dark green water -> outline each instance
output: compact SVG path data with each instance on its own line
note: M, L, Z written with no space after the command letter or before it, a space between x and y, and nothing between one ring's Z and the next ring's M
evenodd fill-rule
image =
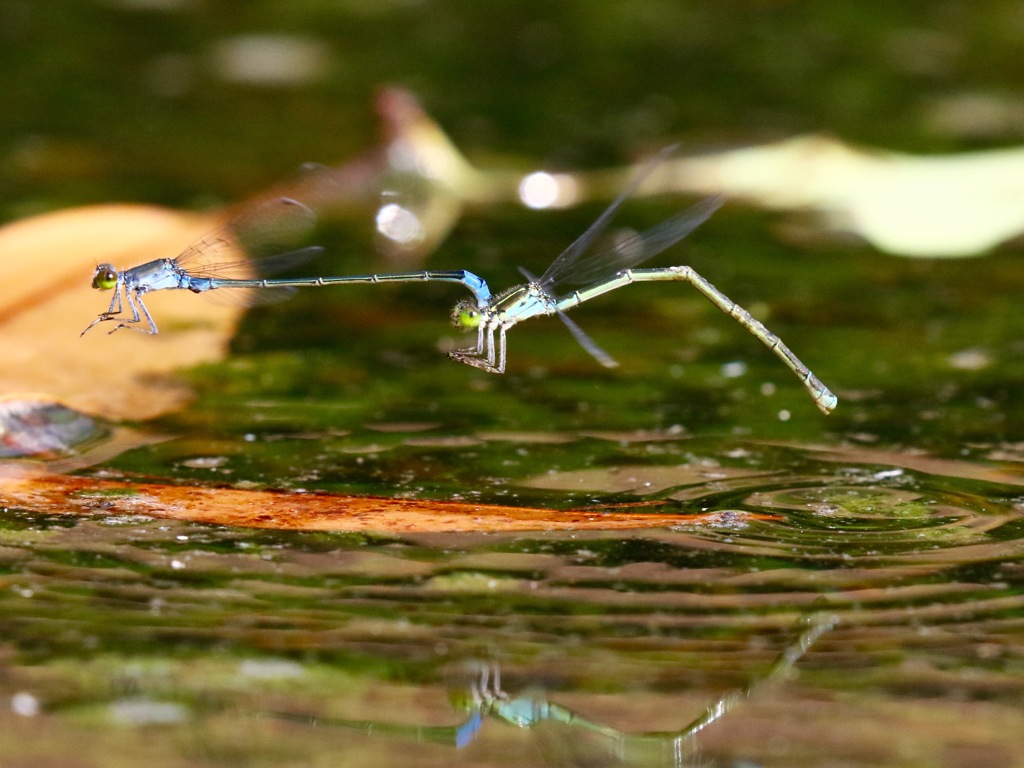
M1003 766L1024 765L1024 475L1024 345L1019 304L1024 278L1016 245L976 260L902 260L853 243L790 244L779 237L781 216L728 206L658 264L689 263L764 320L841 398L835 415L821 417L797 381L756 340L684 285L637 285L584 306L572 316L623 365L611 372L595 364L555 319L526 323L509 334L509 372L497 377L453 363L442 353L460 341L446 320L457 290L419 285L313 292L249 313L227 362L184 373L199 393L188 409L140 428L171 437L84 471L115 478L598 510L641 501L680 517L677 527L628 532L383 536L257 532L136 517L46 517L24 508L0 513L0 765L601 765L605 764ZM1018 143L1020 126L969 136L936 127L929 110L951 94L1015 92L1021 66L1021 12L1011 3L479 3L204 3L160 2L0 3L4 108L0 126L0 209L6 219L74 204L122 199L198 207L249 196L307 161L335 163L375 143L372 90L384 81L410 86L473 161L515 167L599 168L680 139L683 150L817 132L904 151L959 151ZM497 289L518 282L517 264L539 273L602 209L534 213L501 206L465 215L428 265L478 270ZM298 83L238 83L227 63L241 36L275 33L297 41L315 64ZM327 256L309 270L365 272L376 264L360 211L324 226ZM751 695L693 738L613 738L588 722L633 734L679 733L708 707L737 690ZM477 738L471 714L448 700L469 697L482 667L497 667L509 699L487 700ZM620 222L643 227L672 214L685 200L629 203ZM536 703L533 729L511 726L526 695L585 717L570 724ZM802 654L792 649L810 620L831 626ZM771 671L787 648L792 665Z

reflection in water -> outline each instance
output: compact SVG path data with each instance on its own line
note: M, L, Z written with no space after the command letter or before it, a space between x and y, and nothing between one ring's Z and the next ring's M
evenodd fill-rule
M803 620L804 628L793 642L785 648L767 671L743 687L726 694L707 707L703 713L677 732L626 732L587 718L538 694L509 695L501 686L501 666L495 662L477 664L477 674L465 695L456 697L469 713L467 719L454 726L428 726L371 720L347 720L277 712L271 716L316 725L356 730L372 735L384 735L450 745L461 748L474 741L487 718L527 729L551 722L598 735L618 760L627 761L638 758L640 748L649 759L653 748L670 758L673 766L683 766L697 751L696 736L707 727L721 719L764 683L784 677L820 637L835 625L836 617L818 613ZM573 740L572 732L565 732L564 739Z
M518 493L556 496L570 506L659 502L679 509L677 526L641 530L373 535L251 530L153 518L140 506L129 516L93 504L94 516L45 516L9 508L0 519L0 705L0 749L5 754L81 755L99 764L110 749L187 753L193 765L222 765L272 754L296 764L450 765L457 744L460 762L480 766L567 763L535 752L541 745L580 754L576 764L685 761L699 739L701 759L713 764L820 765L823 751L850 766L906 766L905 754L928 754L953 765L969 744L996 756L1013 755L1021 730L1020 618L1024 605L1019 488L871 464L834 463L794 448L680 438L635 444L607 440L542 442L513 435L534 463L564 467L545 488L520 486ZM407 432L373 430L376 439L395 443L371 462L375 473L398 473L425 456L454 463L471 450L478 468L511 452L492 435L471 447L403 447L424 425L410 424ZM192 459L212 456L209 442L179 441L144 449L187 481L215 476L231 482L244 468L230 450L213 470ZM461 697L467 713L455 724L441 679L479 658L500 660L503 686L490 666ZM367 435L357 431L285 443L299 465L307 444L319 454L349 457L338 449ZM786 678L810 642L830 625L834 615L837 629L799 664L800 679L747 698L768 680ZM252 713L308 713L294 719L347 728L351 736ZM569 459L578 454L600 458L573 479ZM638 446L656 446L644 465L627 463ZM528 680L550 693L521 692L509 679ZM817 610L830 616L796 630L800 617ZM889 726L901 728L900 745L890 741Z
M394 202L383 205L378 211L375 219L378 233L387 238L397 246L405 248L414 246L420 243L425 237L422 224L414 212Z
M538 171L529 174L523 178L518 188L519 197L523 204L532 209L541 209L565 207L574 204L577 200L578 191L576 182L571 174L554 174L543 171Z

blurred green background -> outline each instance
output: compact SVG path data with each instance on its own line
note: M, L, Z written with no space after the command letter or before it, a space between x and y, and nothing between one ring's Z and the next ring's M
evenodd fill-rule
M7 0L0 5L5 110L0 123L3 170L0 191L8 215L75 203L124 199L186 205L214 198L236 199L310 161L335 162L375 140L370 96L381 83L397 83L414 90L469 157L524 158L532 163L556 161L568 168L633 157L638 150L681 139L685 149L730 142L751 143L809 132L829 132L856 143L913 151L945 151L1015 142L1022 130L1018 82L1022 75L1022 11L1014 2L819 2L698 2L601 0L594 3L496 2L204 2L189 0L36 3ZM952 116L957 100L973 97L994 105L982 114Z

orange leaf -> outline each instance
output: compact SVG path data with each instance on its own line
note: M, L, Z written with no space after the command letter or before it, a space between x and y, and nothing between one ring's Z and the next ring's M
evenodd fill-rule
M34 513L67 514L141 515L239 527L309 530L388 532L398 534L432 532L491 532L541 530L605 530L661 527L694 521L694 517L676 514L604 512L580 510L557 511L546 509L437 501L345 496L317 493L302 494L139 483L122 483L89 478L52 476L0 481L0 507L31 509Z

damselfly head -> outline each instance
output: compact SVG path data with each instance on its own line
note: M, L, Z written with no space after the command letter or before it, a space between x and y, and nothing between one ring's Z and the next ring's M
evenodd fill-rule
M110 263L105 263L97 266L92 283L92 287L99 290L111 290L117 285L118 279L118 272Z
M462 330L472 330L477 328L481 324L482 316L480 309L470 300L462 300L456 304L452 311L451 317L451 321L454 326Z

